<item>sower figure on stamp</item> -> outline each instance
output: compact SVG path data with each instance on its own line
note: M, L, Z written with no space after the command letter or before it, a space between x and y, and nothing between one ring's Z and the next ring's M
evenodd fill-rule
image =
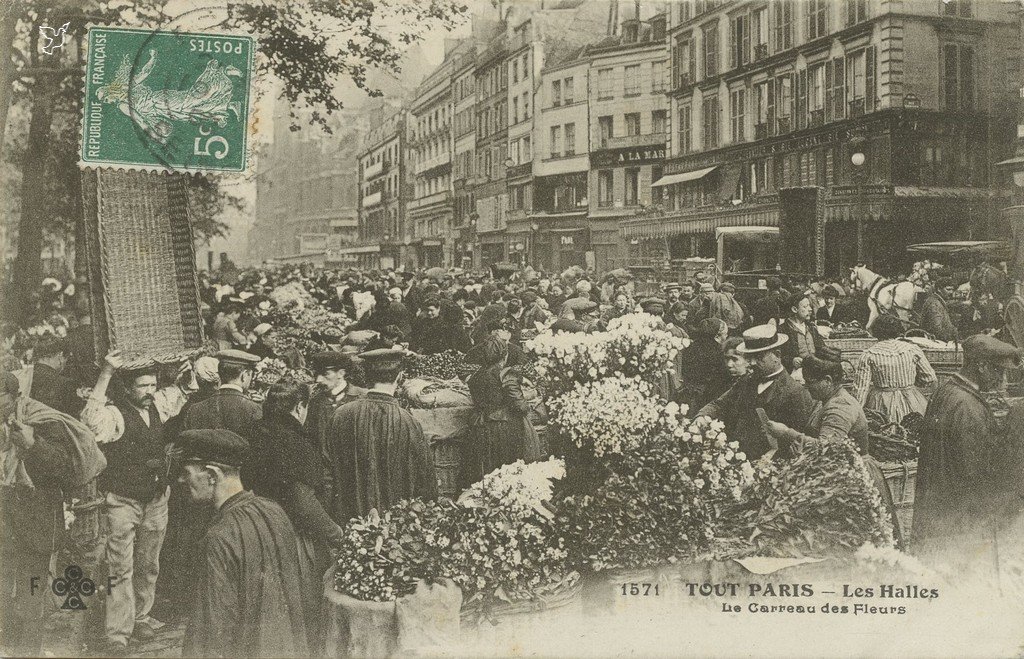
M107 460L107 469L100 475L99 486L106 497L106 518L108 530L106 558L114 586L107 599L106 636L110 654L124 653L133 635L145 641L165 625L149 615L155 599L156 584L159 574L159 557L167 526L169 493L161 419L153 400L156 389L156 375L147 369L119 373L124 388L111 403L107 398L107 391L113 375L125 362L117 351L107 355L103 369L82 413L82 419L93 432Z
M12 373L0 373L0 461L2 481L0 485L0 640L0 651L7 656L35 656L41 653L43 637L43 619L50 559L62 540L64 528L62 491L76 491L92 482L107 464L91 431L75 419L20 394L18 380ZM84 546L90 541L72 524L72 537L82 540L83 547L71 547L72 557L81 557L93 547ZM90 573L95 565L79 565ZM91 541L96 541L99 533L96 528Z

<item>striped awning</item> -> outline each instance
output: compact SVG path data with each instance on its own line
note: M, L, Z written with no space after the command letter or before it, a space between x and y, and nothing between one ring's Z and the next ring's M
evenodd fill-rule
M693 181L701 179L715 170L719 166L715 165L710 167L686 172L682 173L663 176L657 181L653 183L651 187L658 187Z
M706 233L712 233L720 227L778 226L778 207L771 206L760 209L746 209L742 211L729 210L716 212L711 210L705 215L691 215L663 218L655 218L640 220L631 220L620 224L620 230L624 238L660 238L672 236Z

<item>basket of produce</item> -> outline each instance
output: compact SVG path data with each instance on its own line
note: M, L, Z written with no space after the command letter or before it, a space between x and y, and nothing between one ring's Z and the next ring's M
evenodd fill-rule
M406 378L432 378L442 380L466 379L479 368L477 365L468 363L465 359L465 355L456 351L451 350L431 355L410 354L403 359L402 367Z
M873 341L873 338L868 330L864 329L856 320L850 323L839 323L831 327L828 338L832 340L842 340L867 339Z

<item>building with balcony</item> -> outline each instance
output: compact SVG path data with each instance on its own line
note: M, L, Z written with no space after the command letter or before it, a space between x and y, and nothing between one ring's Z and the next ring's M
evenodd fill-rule
M605 39L589 48L589 121L588 132L590 143L588 188L589 208L587 231L580 231L573 237L580 251L593 252L591 265L604 272L621 265L625 251L618 224L660 201L660 189L651 187L663 174L668 117L667 84L667 53L665 45L666 15L659 13L644 21L633 18L623 21L620 34Z
M698 0L671 4L667 36L671 57L669 158L654 185L662 202L643 218L621 221L623 236L632 244L634 257L661 254L665 259L713 255L716 227L779 225L787 238L815 246L814 258L782 267L832 275L860 260L883 270L902 271L909 260L904 247L915 242L991 237L999 228L991 221L1005 196L1006 182L991 166L1009 153L1021 48L1019 27L1006 4L960 0L881 0L737 2ZM780 209L780 192L793 188L809 188L811 201ZM751 270L748 253L725 254L726 268Z
M410 112L414 135L411 144L414 187L413 200L407 206L408 219L414 225L411 240L416 250L418 267L452 266L454 260L452 163L454 146L453 131L454 114L453 75L467 49L471 48L471 40L451 40L446 43L445 60L418 87Z
M411 197L411 177L406 163L408 111L399 110L381 120L369 130L364 140L364 147L359 156L359 239L357 244L343 249L344 253L352 255L359 266L367 269L405 267L414 267L416 260L411 248L411 234L406 221L406 203Z
M452 83L454 108L452 181L453 189L453 213L454 265L467 269L478 268L480 258L476 234L476 209L473 179L476 174L476 103L477 96L475 67L476 45L475 41L469 44L456 65Z
M504 161L507 153L508 83L506 23L502 22L481 27L481 43L487 46L476 55L475 70L477 95L476 114L476 164L473 189L476 219L476 233L480 249L480 265L485 267L506 259L505 233L508 196Z

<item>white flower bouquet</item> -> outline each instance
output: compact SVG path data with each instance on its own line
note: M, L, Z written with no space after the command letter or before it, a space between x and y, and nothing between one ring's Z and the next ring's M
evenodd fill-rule
M590 451L596 456L621 455L638 450L645 440L662 430L667 419L665 402L652 396L651 386L638 376L628 378L618 375L603 380L576 385L572 391L548 402L552 420L563 434L578 448Z
M545 461L526 464L521 460L503 466L484 476L482 480L468 488L459 498L459 504L469 507L502 507L517 518L527 517L536 512L546 514L543 504L551 499L553 482L565 476L565 466L563 460L553 457Z
M728 439L722 422L706 416L699 416L692 420L685 417L685 412L669 415L672 434L680 442L684 456L682 465L693 480L695 486L712 500L727 498L737 502L742 498L744 489L754 482L755 472L745 454L739 450L739 443Z

